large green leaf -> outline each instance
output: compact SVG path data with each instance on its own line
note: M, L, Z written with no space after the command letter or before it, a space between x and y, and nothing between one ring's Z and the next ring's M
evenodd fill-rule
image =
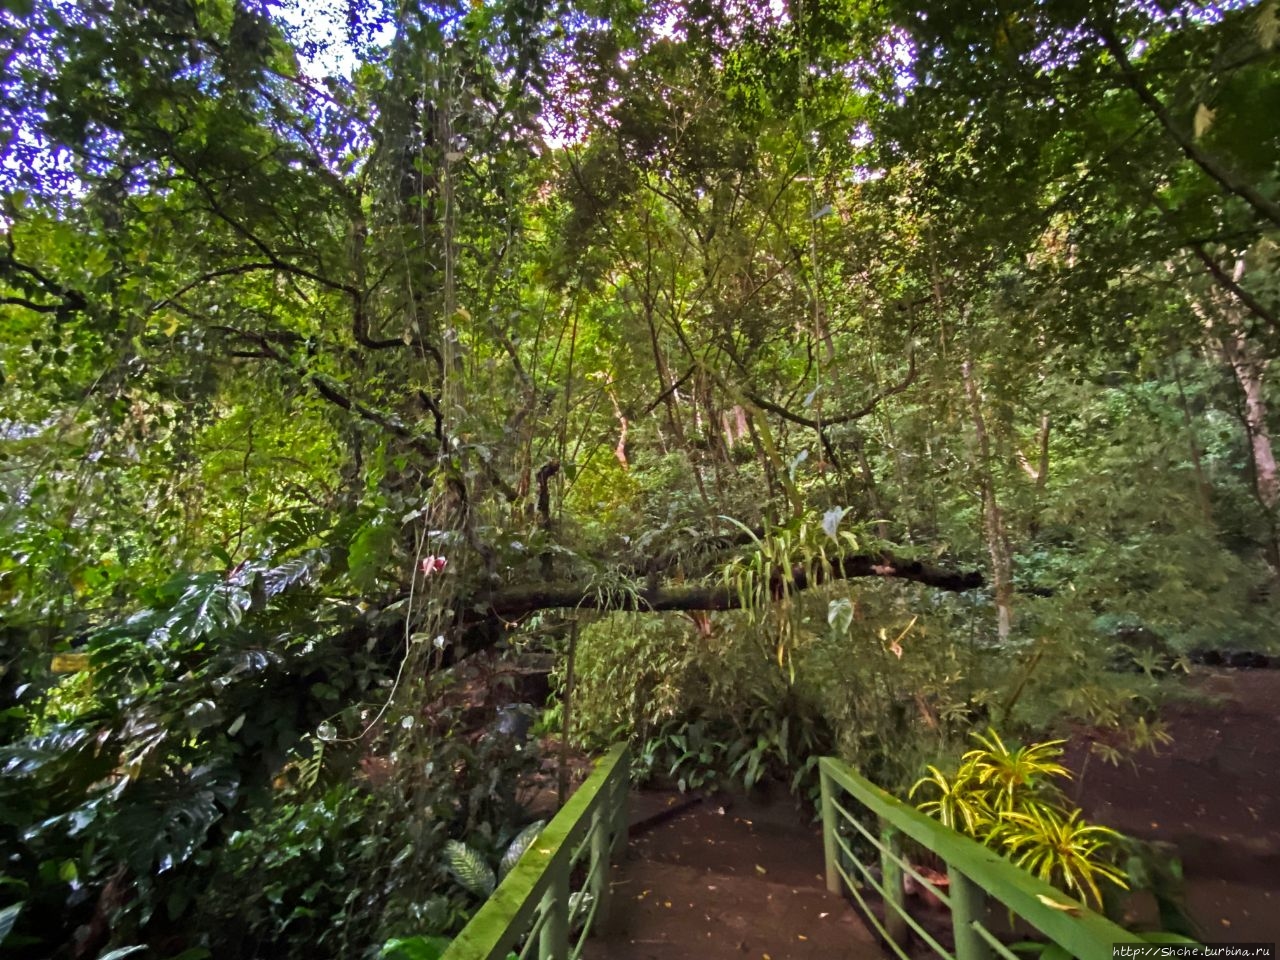
M445 846L445 858L449 871L468 892L480 897L487 897L492 893L496 885L496 878L492 869L485 861L481 854L464 843L451 839Z
M0 945L2 945L11 932L24 905L23 902L20 902L0 910Z
M265 572L263 578L266 596L271 598L298 584L305 582L312 576L316 566L321 559L318 553L312 552L284 563Z
M538 820L525 827L511 842L500 861L499 868L499 878L505 877L515 866L520 858L536 838L545 826L546 820Z

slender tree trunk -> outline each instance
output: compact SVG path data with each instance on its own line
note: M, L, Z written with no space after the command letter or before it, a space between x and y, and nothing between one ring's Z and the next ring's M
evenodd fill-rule
M1049 471L1049 443L1051 424L1050 418L1047 413L1042 415L1037 442L1037 461L1034 465L1020 448L1016 452L1018 460L1023 470L1034 483L1037 495L1043 492L1046 485Z
M1003 515L997 499L991 468L990 442L983 415L981 397L974 375L971 361L965 360L961 366L964 387L970 406L977 444L977 471L983 504L984 530L992 563L992 583L997 612L997 630L1000 640L1007 640L1012 631L1013 611L1012 556L1004 526Z
M1223 296L1216 289L1209 294L1208 302L1192 299L1191 304L1216 342L1220 355L1231 369L1244 399L1243 420L1249 440L1256 493L1261 504L1269 511L1273 511L1280 500L1280 474L1273 449L1268 422L1268 407L1264 391L1264 382L1269 361L1249 338L1246 322L1238 303ZM1236 263L1232 278L1234 284L1239 284L1245 272L1245 261L1241 257Z
M1173 378L1178 390L1180 408L1188 437L1189 451L1196 480L1198 497L1204 519L1212 522L1212 491L1203 467L1203 456L1191 414L1178 362L1176 356L1171 359Z
M1033 481L1035 493L1035 509L1027 524L1028 533L1033 537L1039 535L1041 506L1048 479L1050 462L1049 449L1051 417L1045 412L1041 417L1037 439L1037 458L1034 464L1021 449L1020 443L1016 445L1016 457L1025 474Z
M569 798L571 785L570 754L570 744L573 726L573 701L575 678L578 631L578 622L575 618L570 625L565 687L562 703L563 711L561 741L558 762L557 793L558 805L562 808Z
M1263 390L1264 377L1269 361L1260 357L1238 328L1233 327L1220 338L1223 356L1231 366L1244 398L1244 423L1248 434L1254 471L1255 488L1260 502L1269 510L1274 509L1280 497L1280 480L1267 420L1268 409Z
M1266 550L1268 560L1274 571L1280 571L1280 530L1277 526L1277 506L1280 501L1280 475L1270 434L1268 408L1264 390L1265 375L1270 361L1250 338L1244 309L1239 299L1228 296L1219 285L1211 289L1205 298L1188 297L1191 307L1200 318L1224 362L1230 367L1243 399L1241 418L1249 445L1255 495L1263 511L1269 533ZM1244 258L1238 258L1231 276L1232 284L1238 287L1244 276L1246 265Z

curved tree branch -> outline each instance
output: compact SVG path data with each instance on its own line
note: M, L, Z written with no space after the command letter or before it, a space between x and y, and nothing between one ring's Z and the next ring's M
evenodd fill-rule
M60 302L54 303L39 303L27 297L17 296L5 296L4 304L19 306L41 313L52 313L63 309L78 310L88 310L88 300L80 291L64 286L35 266L17 260L15 256L15 242L11 231L6 235L7 254L0 254L0 278L7 272L11 274L13 285L22 289L29 294L35 289L45 294L58 297Z
M1211 154L1197 145L1190 135L1175 124L1167 108L1143 81L1134 67L1118 37L1109 29L1103 28L1098 31L1104 44L1114 59L1126 84L1157 120L1184 155L1226 191L1241 198L1260 215L1280 227L1280 205L1243 181Z
M275 348L274 343L280 339L270 334L262 334L225 325L217 325L212 328L255 345L257 349L253 352L235 351L231 355L272 360L287 368L302 381L308 384L325 400L378 426L407 443L412 448L429 457L438 454L438 448L432 440L415 432L388 413L373 408L341 391L336 385L323 376L303 369L288 356Z
M826 427L844 424L861 419L871 414L882 401L904 391L915 381L918 373L913 350L909 355L909 369L902 380L871 397L862 407L850 412L829 417L823 417L821 421L798 414L753 392L744 392L744 396L758 406L791 422L819 431Z

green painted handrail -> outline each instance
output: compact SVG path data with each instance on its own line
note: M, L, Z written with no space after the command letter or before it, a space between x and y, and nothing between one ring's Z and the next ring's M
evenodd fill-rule
M442 960L502 960L519 948L521 940L529 938L519 956L528 956L534 944L531 934L537 933L536 949L539 960L563 960L580 955L584 940L593 925L607 918L609 894L608 857L627 842L627 798L630 785L630 757L626 744L615 746L597 762L595 770L539 835L443 955ZM585 855L588 859L585 889L571 894L570 885L576 862ZM571 950L570 937L575 927L580 927L579 938Z
M841 877L866 910L858 888L840 864L839 851L843 849L871 885L880 887L885 899L885 923L868 917L901 956L906 924L920 928L904 909L900 871L912 868L898 855L896 835L906 835L938 856L946 863L950 879L950 895L944 899L951 908L955 940L955 960L985 960L995 953L1010 955L983 924L987 898L1003 904L1009 911L1079 960L1111 960L1113 944L1147 944L1146 940L1084 906L1037 877L1017 867L991 849L947 827L881 789L835 758L820 758L823 827L828 889L839 894ZM882 833L879 841L859 824L854 823L881 851L883 885L877 885L871 872L853 857L837 831L838 816L853 822L852 817L836 801L836 787L843 789L878 818Z

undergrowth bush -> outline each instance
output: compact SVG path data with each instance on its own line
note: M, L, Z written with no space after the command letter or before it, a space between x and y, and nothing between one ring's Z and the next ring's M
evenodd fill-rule
M326 552L312 550L282 560L263 558L231 571L183 574L147 592L137 613L89 634L81 671L29 688L4 720L19 732L0 752L0 910L7 927L6 956L43 958L146 945L156 957L313 958L366 955L391 936L456 933L481 899L450 874L443 854L450 840L482 848L506 844L528 821L517 792L538 764L536 751L494 730L475 730L476 706L449 692L454 672L405 671L407 679L394 686L385 656L359 637L360 611L352 604L320 602L315 585L335 576Z
M982 625L992 620L984 597L942 595L893 584L843 585L806 592L789 600L785 663L779 664L779 639L773 618L755 619L742 612L695 614L616 613L587 624L581 632L575 665L574 734L579 745L595 750L624 737L636 743L637 773L665 778L683 790L735 783L746 788L766 778L813 786L811 757L830 752L857 766L884 788L904 793L927 764L958 753L970 732L994 722L1006 731L1036 736L1074 721L1109 733L1095 747L1105 760L1117 762L1130 750L1158 747L1169 740L1156 716L1166 688L1159 683L1166 670L1113 669L1114 637L1094 628L1092 611L1069 596L1026 606L1018 636L1002 644Z

